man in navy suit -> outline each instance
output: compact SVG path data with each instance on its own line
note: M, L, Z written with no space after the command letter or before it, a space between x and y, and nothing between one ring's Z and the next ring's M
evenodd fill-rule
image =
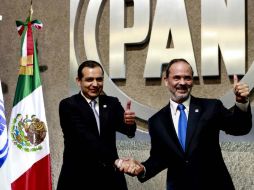
M79 93L61 101L59 107L60 122L64 138L64 144L63 163L58 182L57 190L87 190L85 189L99 190L103 189L108 190L127 190L126 180L123 173L115 168L114 163L118 156L116 146L116 131L124 134L131 138L134 137L136 129L135 117L135 113L130 110L130 102L128 102L125 111L116 97L102 95L103 87L103 69L100 64L94 61L89 60L84 62L79 66L76 81L80 88ZM93 102L95 110L89 105Z
M119 170L134 175L138 176L139 181L144 182L153 177L164 169L167 169L167 190L234 190L234 186L232 180L224 162L219 142L219 135L221 130L232 135L245 135L251 130L252 124L252 118L250 106L248 98L249 94L249 89L247 84L239 82L236 76L234 76L234 91L236 98L236 103L234 107L229 110L224 107L221 101L214 99L197 98L190 95L193 84L193 71L189 63L183 59L174 59L167 66L165 79L164 77L165 84L169 90L171 96L168 104L149 119L148 124L151 141L150 157L142 164L135 160L131 159L128 160L118 159L115 163ZM185 141L182 145L179 139L180 134L178 125L181 121L177 121L181 112L177 109L178 104L182 104L187 118L187 129Z

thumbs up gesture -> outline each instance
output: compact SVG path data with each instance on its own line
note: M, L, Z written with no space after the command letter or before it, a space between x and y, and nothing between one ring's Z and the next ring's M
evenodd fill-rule
M135 112L133 112L129 109L131 109L131 101L129 100L126 105L125 111L124 114L124 120L125 124L131 125L135 123Z
M249 86L245 83L239 82L237 75L234 75L234 92L236 96L236 101L240 103L246 103L248 101L249 93L250 93L249 90Z

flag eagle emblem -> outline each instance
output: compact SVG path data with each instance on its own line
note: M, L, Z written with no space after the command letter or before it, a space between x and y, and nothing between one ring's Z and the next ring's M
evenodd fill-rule
M38 118L34 115L28 116L30 115L25 115L25 117L21 114L19 112L13 120L11 127L11 137L14 144L20 149L26 152L37 151L42 149L44 148L40 145L44 140L46 136L47 131L45 123Z

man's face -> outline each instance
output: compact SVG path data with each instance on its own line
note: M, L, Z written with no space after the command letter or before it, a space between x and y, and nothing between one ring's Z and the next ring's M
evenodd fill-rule
M90 67L84 67L82 71L83 76L81 80L77 78L76 80L81 90L86 97L90 99L94 99L98 96L99 96L102 91L103 87L103 75L102 71L100 67L88 68Z
M181 103L186 100L189 96L193 85L193 81L192 70L190 66L186 63L182 61L181 61L173 64L169 69L169 75L167 79L165 76L164 80L165 84L168 88L170 92L172 100L178 103Z

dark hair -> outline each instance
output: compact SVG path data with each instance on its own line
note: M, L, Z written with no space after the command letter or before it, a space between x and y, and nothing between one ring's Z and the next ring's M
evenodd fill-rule
M168 78L169 74L170 67L175 63L180 62L184 62L190 66L192 73L192 77L194 73L193 74L193 70L190 64L188 63L190 62L186 62L188 61L182 58L176 58L178 59L173 59L167 64L166 71L166 78Z
M83 68L87 67L90 68L100 67L102 71L102 75L104 75L104 71L101 65L99 65L101 64L93 60L87 60L85 61L79 65L78 71L77 75L78 73L78 79L79 79L81 80L83 76L82 72Z

